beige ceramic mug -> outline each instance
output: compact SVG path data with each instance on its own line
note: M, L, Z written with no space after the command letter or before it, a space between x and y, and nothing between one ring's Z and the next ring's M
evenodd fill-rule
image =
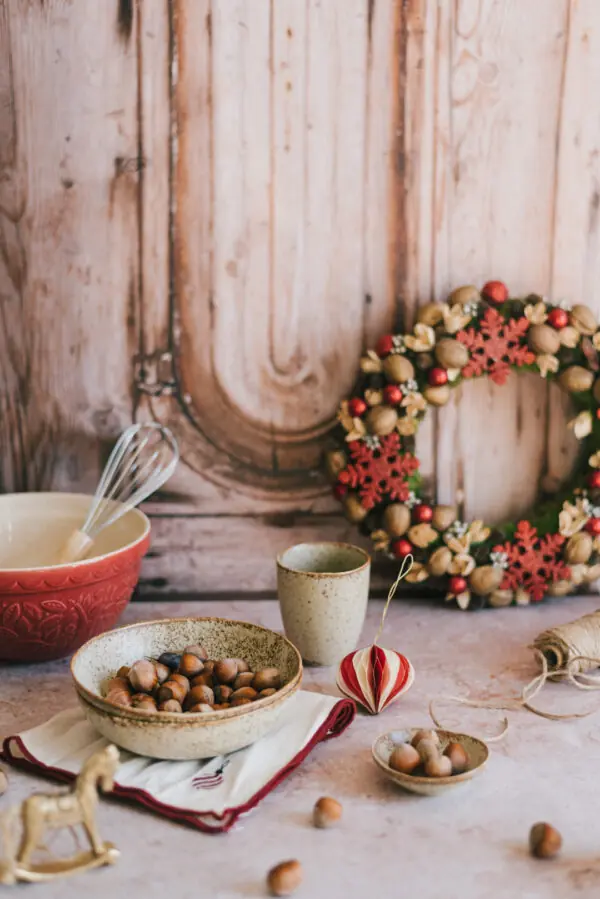
M298 544L281 553L277 560L278 595L286 635L297 648L306 662L321 665L335 665L347 654L356 648L366 614L370 575L370 555L361 548L346 543L325 542Z

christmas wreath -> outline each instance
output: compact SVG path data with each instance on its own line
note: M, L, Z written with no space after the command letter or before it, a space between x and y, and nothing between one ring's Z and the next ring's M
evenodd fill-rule
M344 504L346 516L370 536L376 551L400 559L411 553L415 562L406 580L414 584L430 580L462 609L527 604L549 595L562 596L600 577L600 332L594 313L585 305L554 305L535 295L513 300L502 282L490 281L481 290L467 285L454 290L445 303L430 303L421 308L412 333L382 336L360 361L361 375L354 395L342 403L338 415L337 446L326 454L326 467L336 497ZM547 380L553 379L571 395L576 414L569 425L583 445L580 460L569 488L543 501L527 519L492 529L482 521L460 522L455 506L433 504L423 495L413 437L430 406L441 407L449 400L452 388L465 380L485 376L503 385L512 369L534 371Z

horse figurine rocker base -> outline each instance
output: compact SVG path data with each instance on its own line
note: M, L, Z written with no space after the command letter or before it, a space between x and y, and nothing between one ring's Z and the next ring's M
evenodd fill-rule
M105 792L112 791L114 784L114 775L119 763L119 753L115 745L109 745L94 754L85 762L71 791L51 794L35 794L24 800L22 804L9 809L0 817L0 832L3 838L5 857L0 860L0 884L12 885L20 881L31 882L44 882L105 865L114 864L120 853L113 844L101 840L95 820L95 812L98 799L98 785ZM33 861L34 852L48 849L43 842L45 831L51 829L72 828L81 825L90 845L89 850L79 852L68 858L52 858L46 861ZM21 823L20 843L18 839L18 819Z

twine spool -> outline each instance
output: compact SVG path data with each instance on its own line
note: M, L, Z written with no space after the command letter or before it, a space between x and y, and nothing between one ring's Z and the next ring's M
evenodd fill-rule
M531 703L540 693L548 680L567 682L579 690L591 691L600 689L600 675L588 673L600 667L600 609L574 621L545 630L536 637L531 647L542 671L526 685L519 696L508 697L499 701L473 700L456 696L439 697L431 701L429 707L430 715L437 727L443 728L435 713L434 706L437 701L474 708L493 710L517 710L524 709L548 720L566 720L583 718L597 712L598 708L579 713L557 714L543 711ZM502 739L508 730L508 719L504 717L501 730L497 735L487 738L488 743Z

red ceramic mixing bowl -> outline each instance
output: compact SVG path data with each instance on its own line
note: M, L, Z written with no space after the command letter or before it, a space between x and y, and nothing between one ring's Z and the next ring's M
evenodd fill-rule
M61 658L71 653L92 637L114 626L129 600L139 577L141 561L149 545L150 524L146 516L137 509L130 510L119 520L98 535L87 559L71 564L54 564L57 554L71 532L83 524L92 498L86 495L54 493L27 493L0 496L0 661L35 662Z

